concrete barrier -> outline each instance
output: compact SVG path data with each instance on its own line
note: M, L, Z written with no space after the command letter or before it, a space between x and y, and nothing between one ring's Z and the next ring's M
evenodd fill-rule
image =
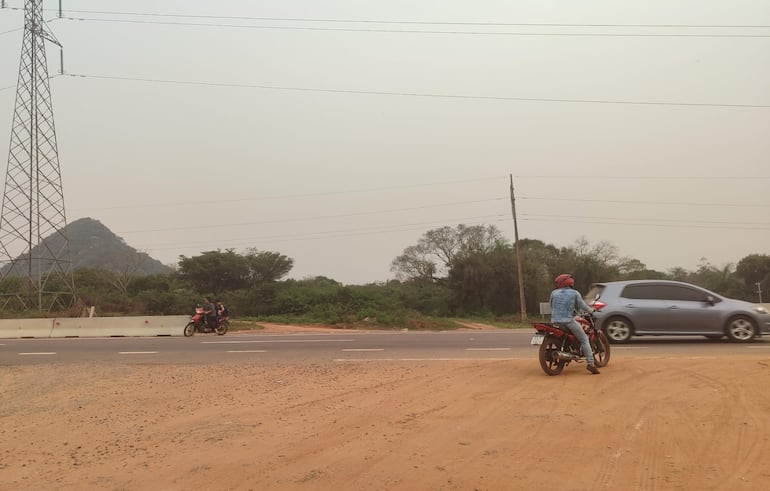
M54 319L0 319L0 338L8 339L29 338L49 338L53 328Z
M184 328L189 320L189 316L183 315L175 316L148 316L114 317L70 318L55 318L50 337L54 338L75 337L119 337L182 336Z

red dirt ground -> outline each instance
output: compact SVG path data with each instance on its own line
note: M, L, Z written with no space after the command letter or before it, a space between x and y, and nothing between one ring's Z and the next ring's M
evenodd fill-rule
M0 489L15 490L484 490L537 489L586 490L770 490L770 357L758 355L739 357L615 357L600 376L592 376L579 367L568 367L560 377L545 377L535 359L479 361L352 362L305 365L224 364L207 367L193 366L91 364L0 367Z

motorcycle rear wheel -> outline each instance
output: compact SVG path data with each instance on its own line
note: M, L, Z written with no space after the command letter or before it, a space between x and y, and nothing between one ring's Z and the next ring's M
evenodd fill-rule
M189 337L193 335L195 331L195 325L192 321L185 326L183 333L184 332L184 337Z
M563 360L554 359L553 354L560 349L550 337L547 337L540 346L539 353L539 359L542 370L548 375L551 376L559 375L562 371L567 362Z
M610 362L611 349L609 341L604 332L598 330L597 336L591 341L591 345L594 356L594 362L597 367L604 367Z
M222 320L224 321L220 322L215 330L216 334L221 336L227 333L229 328L229 322L226 320Z

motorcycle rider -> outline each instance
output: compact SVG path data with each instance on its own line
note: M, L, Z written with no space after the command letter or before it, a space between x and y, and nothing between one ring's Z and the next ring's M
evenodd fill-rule
M210 301L209 297L205 297L204 300L203 310L206 317L206 321L207 331L212 330L216 327L217 317L217 310L215 305Z
M567 327L574 334L581 344L587 363L586 369L593 374L600 374L599 370L595 365L593 354L588 337L581 326L574 319L574 310L581 310L593 312L593 309L586 304L579 292L573 289L574 280L571 274L561 274L555 278L555 283L556 289L551 292L550 301L552 312L551 323Z

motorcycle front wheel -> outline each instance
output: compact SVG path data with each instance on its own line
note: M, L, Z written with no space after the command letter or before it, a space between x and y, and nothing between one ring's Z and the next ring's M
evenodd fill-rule
M227 320L223 320L222 322L218 324L217 328L215 330L216 334L221 336L227 333L229 328L229 323Z
M604 332L598 331L596 337L591 341L591 345L594 356L594 362L597 367L604 367L609 363L610 359L611 349L609 341Z
M548 375L552 376L560 374L566 364L566 361L557 359L554 355L559 349L554 340L549 337L545 338L540 346L539 353L539 359L542 370Z
M184 337L189 337L193 335L195 331L195 325L192 321L185 326L183 333L184 332Z

